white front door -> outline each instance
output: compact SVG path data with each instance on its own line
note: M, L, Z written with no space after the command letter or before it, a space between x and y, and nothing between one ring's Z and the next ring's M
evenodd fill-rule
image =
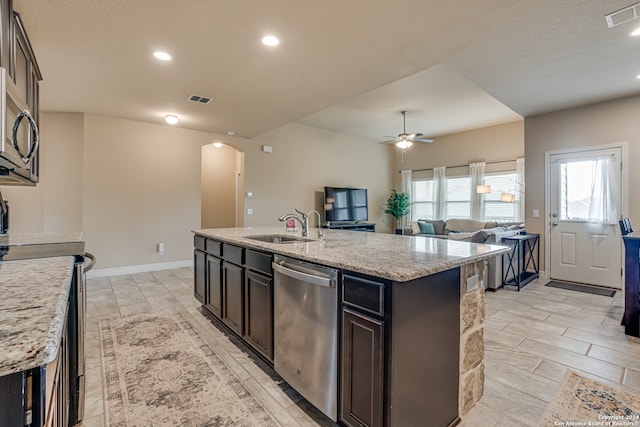
M622 248L619 227L617 222L621 215L621 161L622 151L620 147L613 147L549 155L550 186L550 225L550 257L550 270L549 275L551 279L583 283L621 289L622 283Z

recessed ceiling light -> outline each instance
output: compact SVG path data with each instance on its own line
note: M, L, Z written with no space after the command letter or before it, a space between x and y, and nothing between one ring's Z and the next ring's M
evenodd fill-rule
M629 36L640 36L640 27L637 28L629 34L631 35Z
M153 56L157 59L164 61L168 61L172 59L171 55L168 54L168 53L161 51L157 51L153 53Z
M280 42L278 38L274 36L270 35L269 35L262 37L262 43L267 46L275 46L279 45Z
M215 148L219 148L223 146L224 144L220 142L215 142L212 144Z
M173 125L178 123L178 115L168 114L165 117L166 124L167 123Z
M636 77L636 79L640 79L640 75L639 73Z

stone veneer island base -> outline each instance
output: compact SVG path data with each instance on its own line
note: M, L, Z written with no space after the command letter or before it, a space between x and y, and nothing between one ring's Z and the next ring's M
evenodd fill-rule
M506 251L506 247L443 240L417 236L405 236L328 230L324 240L286 244L267 243L246 238L253 235L278 234L281 228L246 228L195 230L195 295L207 310L219 318L268 362L273 363L273 282L270 262L276 254L339 269L341 280L338 287L340 374L338 395L339 421L342 425L379 427L454 426L481 399L484 388L484 356L483 323L485 316L484 291L484 267L486 259ZM255 325L268 325L261 329Z

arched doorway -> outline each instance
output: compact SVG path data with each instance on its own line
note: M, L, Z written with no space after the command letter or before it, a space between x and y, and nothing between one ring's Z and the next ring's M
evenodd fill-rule
M217 146L206 144L201 148L201 228L241 227L244 225L244 153L231 146L224 144Z

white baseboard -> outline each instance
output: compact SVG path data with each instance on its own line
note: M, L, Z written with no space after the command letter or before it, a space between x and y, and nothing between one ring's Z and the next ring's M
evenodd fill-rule
M93 278L129 274L178 268L189 267L193 266L193 259L188 260L160 263L149 264L121 267L107 268L87 271L87 278Z

